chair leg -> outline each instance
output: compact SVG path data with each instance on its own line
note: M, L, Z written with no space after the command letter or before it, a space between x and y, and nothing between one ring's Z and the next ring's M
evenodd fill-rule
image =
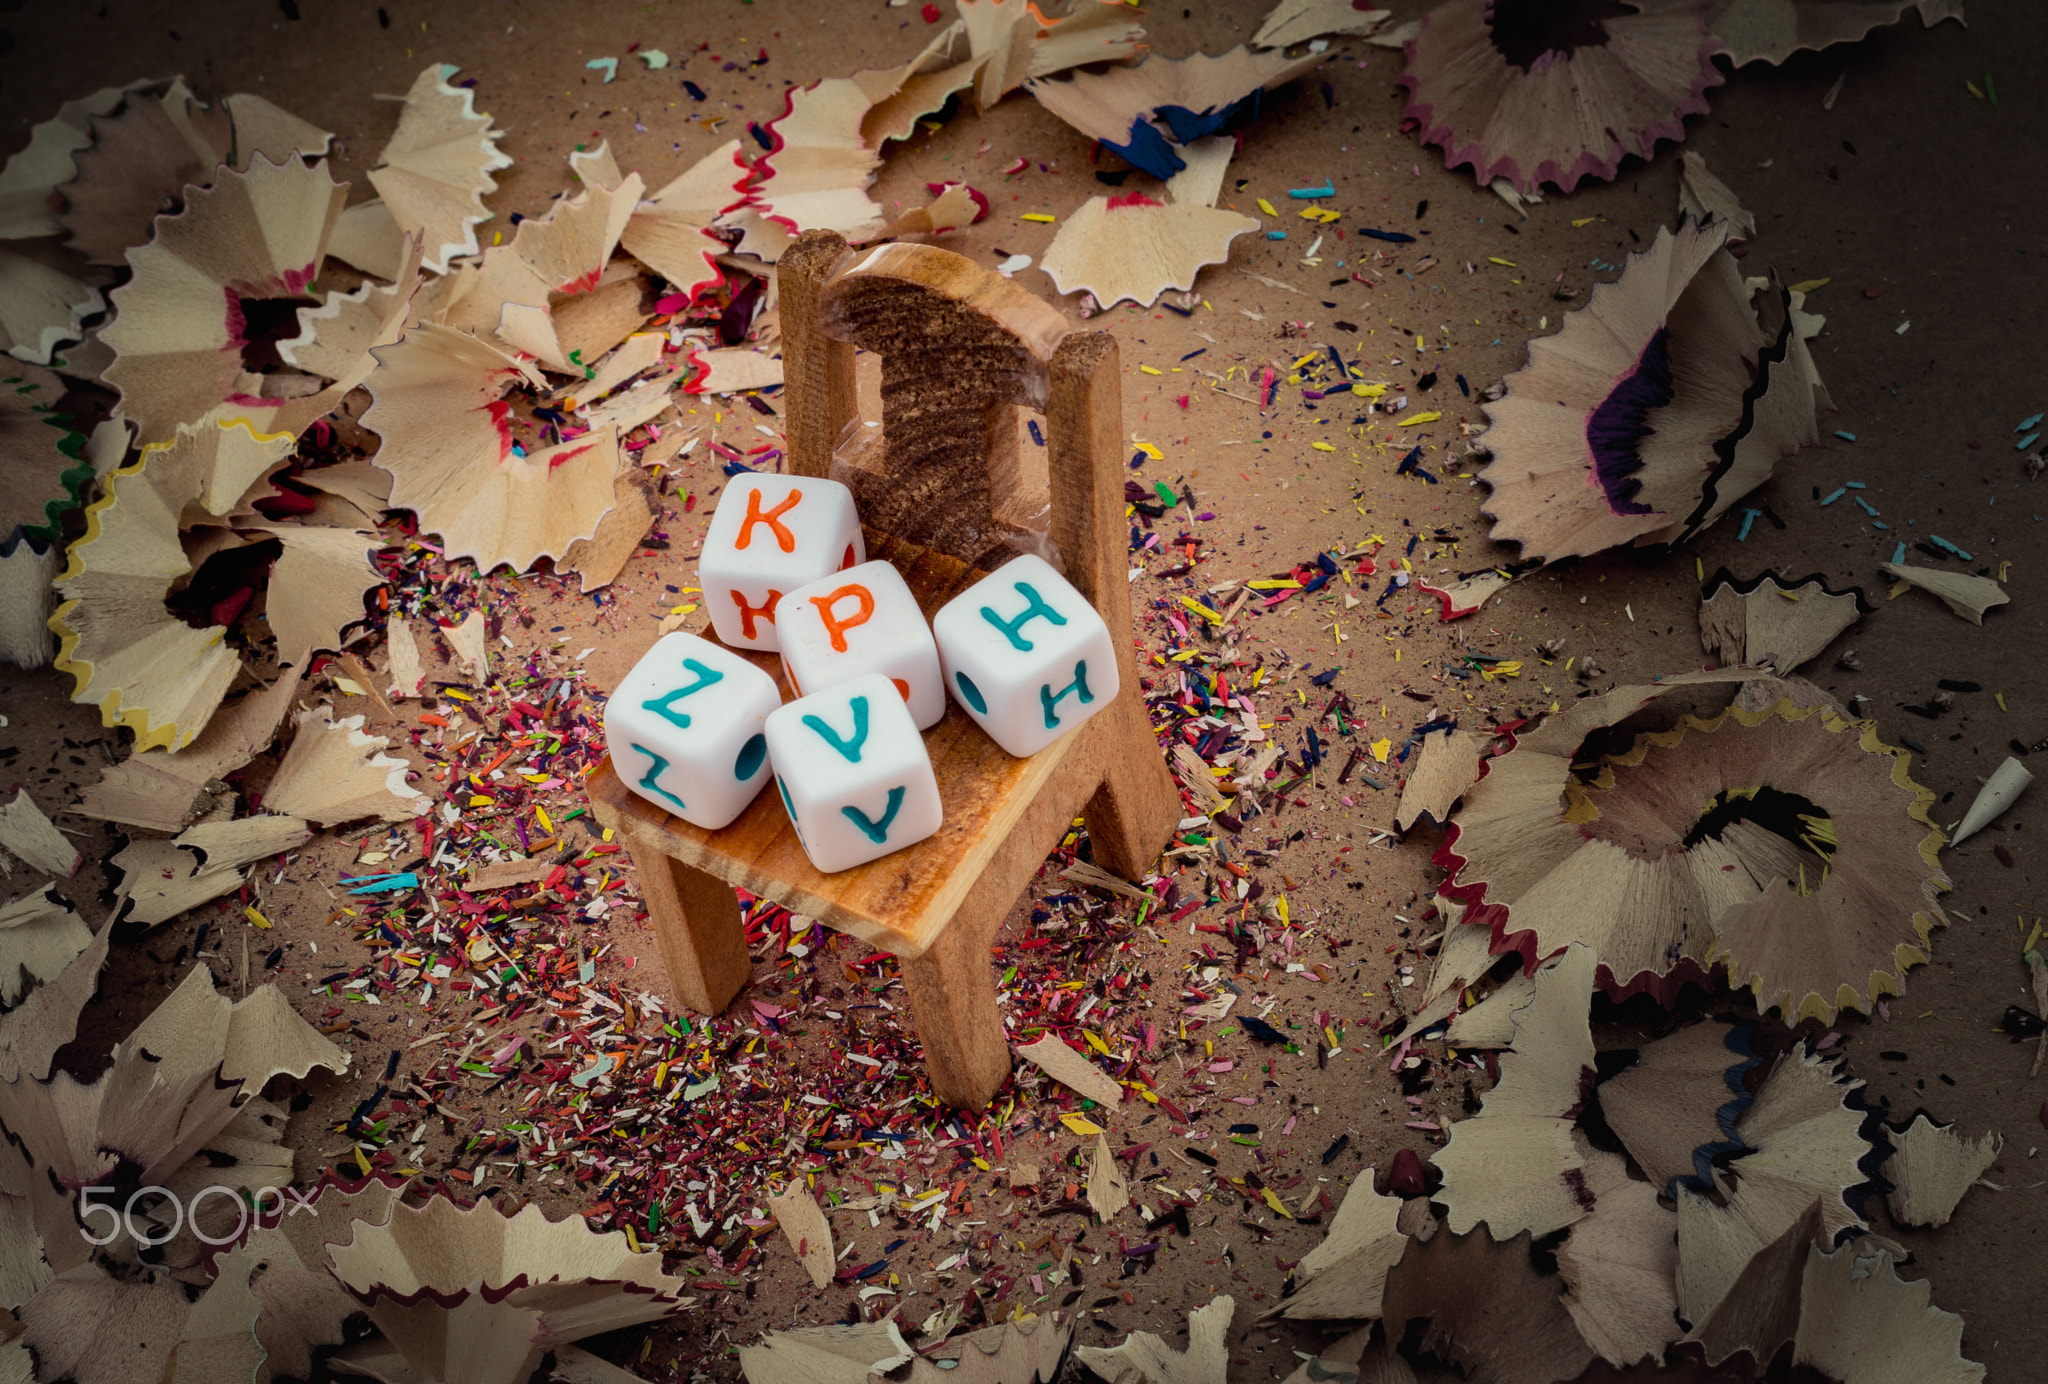
M1095 864L1128 880L1140 880L1157 862L1183 813L1179 793L1158 750L1141 703L1111 713L1118 722L1103 729L1104 779L1081 811L1092 841Z
M626 825L623 832L676 1000L699 1014L720 1014L751 978L751 963L737 898L731 886L664 853L658 843Z
M1010 1057L990 971L987 930L958 917L922 957L900 962L915 1028L925 1052L925 1065L935 1094L947 1106L977 1111L985 1107L1011 1069Z

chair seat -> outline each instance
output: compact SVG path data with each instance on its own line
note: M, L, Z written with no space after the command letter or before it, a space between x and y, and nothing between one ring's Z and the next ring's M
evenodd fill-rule
M853 869L826 875L813 868L775 791L763 791L736 821L714 832L686 823L628 788L606 757L587 786L603 820L625 819L659 841L668 856L905 959L918 957L931 947L995 858L1010 843L1032 840L1071 819L1080 802L1039 801L1072 752L1096 738L1084 733L1065 737L1027 760L1011 757L949 699L945 717L924 735L944 807L944 823L935 836ZM927 617L984 574L950 557L868 530L868 558L888 560L900 571ZM778 657L746 650L734 650L772 676L785 703L795 697Z

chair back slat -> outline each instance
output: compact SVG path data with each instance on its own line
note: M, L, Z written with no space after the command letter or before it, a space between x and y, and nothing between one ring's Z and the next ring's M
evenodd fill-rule
M949 251L926 245L894 244L856 254L833 232L808 232L785 254L778 269L787 385L785 403L792 469L803 475L832 475L853 487L865 523L874 531L942 552L987 571L1034 542L1029 530L1047 524L1056 562L1088 575L1084 591L1128 613L1128 596L1096 582L1103 533L1120 534L1120 410L1114 341L1103 332L1074 333L1065 317L1008 279ZM874 353L881 365L882 423L878 437L863 437L857 425L853 356L856 348ZM1049 496L1031 483L1018 440L1020 407L1045 413ZM1056 363L1064 350L1071 357L1062 407L1054 409ZM1108 464L1098 484L1096 451Z

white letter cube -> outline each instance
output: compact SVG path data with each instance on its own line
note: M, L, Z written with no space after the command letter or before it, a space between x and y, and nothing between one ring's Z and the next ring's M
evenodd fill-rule
M948 691L964 710L1009 754L1025 758L1067 734L1112 702L1120 687L1112 634L1091 605L1045 561L1033 555L1019 556L948 603L932 621Z
M643 798L693 824L712 831L730 824L749 804L770 776L764 722L782 703L774 679L739 655L699 636L678 632L662 637L621 682L606 705L604 727L607 747L619 778Z
M750 473L733 476L719 501L706 534L700 560L700 585L719 639L733 647L773 652L779 649L777 609L786 592L866 560L864 541L850 489L828 479Z
M769 715L765 726L769 752L785 807L808 856L819 871L833 873L874 860L935 834L944 816L935 776L921 736L888 676L875 672L841 682L783 705Z
M871 561L785 593L779 608L777 626L784 666L799 697L868 672L888 675L921 730L935 725L945 713L946 695L937 646L917 601L899 572L887 561Z

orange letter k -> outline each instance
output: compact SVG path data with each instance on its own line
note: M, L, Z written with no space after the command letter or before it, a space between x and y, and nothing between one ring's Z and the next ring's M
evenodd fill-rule
M771 527L781 552L794 553L796 545L794 535L779 520L780 516L796 506L802 497L802 491L792 491L781 503L764 513L760 509L761 491L757 488L748 493L746 512L735 543L735 548L743 550L749 547L754 524L764 523Z

